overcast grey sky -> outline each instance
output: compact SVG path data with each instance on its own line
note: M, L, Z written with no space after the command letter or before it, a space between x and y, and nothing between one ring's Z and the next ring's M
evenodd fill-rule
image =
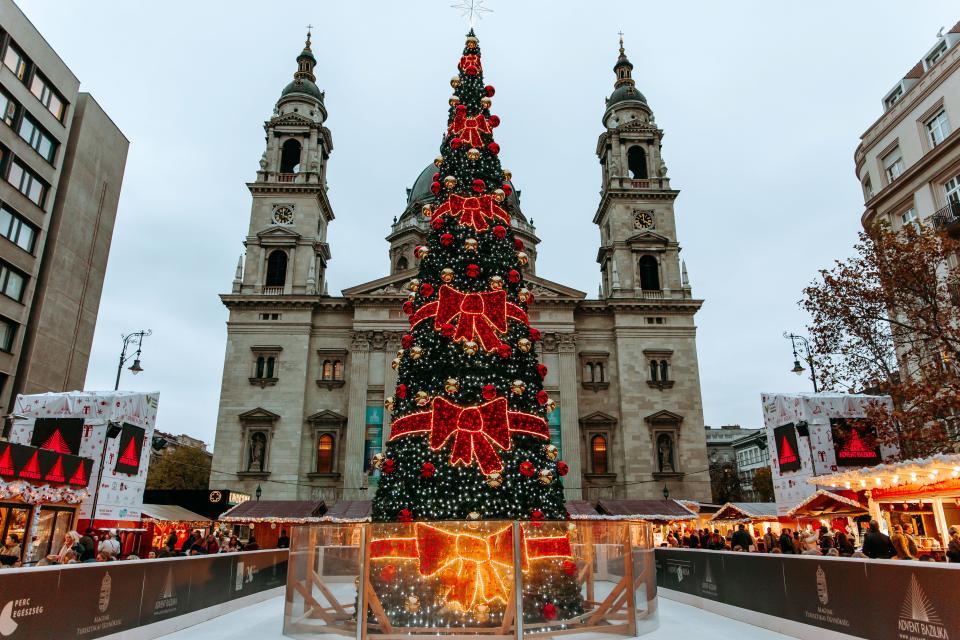
M793 360L783 330L801 331L806 319L796 306L803 286L834 258L848 254L859 226L863 198L854 174L853 153L861 133L880 115L882 95L933 45L937 30L960 19L956 2L614 2L487 0L493 10L478 25L486 80L495 86L502 161L513 171L526 215L535 220L540 238L537 274L597 295L599 230L591 223L599 199L600 171L594 152L606 95L611 92L618 31L623 30L636 81L665 132L663 151L674 187L682 191L676 203L678 231L695 296L707 300L697 317L701 379L706 423L761 426L760 392L808 390L809 382L788 372ZM334 148L329 167L330 197L336 216L329 230L331 294L388 273L386 236L392 217L403 212L406 188L436 154L445 124L448 94L466 29L451 0L392 2L166 2L19 0L23 10L132 142L86 387L112 388L123 333L151 327L143 352L144 374L124 376L123 388L161 391L158 429L213 440L224 354L226 312L216 294L228 292L248 224L250 197L244 183L253 179L264 144L262 125L292 74L308 22L313 24L318 84L325 93Z

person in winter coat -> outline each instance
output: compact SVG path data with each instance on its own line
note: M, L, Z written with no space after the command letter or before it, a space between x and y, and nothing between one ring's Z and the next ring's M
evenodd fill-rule
M808 530L801 534L801 548L803 552L810 551L819 551L819 537L816 531Z
M896 550L893 545L890 538L879 530L879 523L875 520L870 520L869 529L865 535L862 550L863 554L872 559L888 559L896 555Z
M946 555L948 562L955 563L960 563L960 527L954 525L949 528L950 539Z
M111 530L107 535L105 539L101 541L98 547L98 552L105 556L109 556L113 559L119 558L121 551L121 547L116 531Z
M905 533L902 526L898 524L894 526L894 534L890 538L892 544L896 552L896 558L903 560L917 560L916 550L917 552L916 544L909 535Z
M779 546L779 541L777 536L773 534L772 529L768 526L766 533L763 537L764 545L766 553L772 553L774 549Z
M780 536L779 545L782 553L787 554L795 554L796 550L791 533L791 530L787 528L783 530Z
M751 535L747 532L744 524L740 524L731 539L731 545L734 547L740 546L744 552L749 551L752 546L754 546L754 541Z
M836 548L840 555L845 557L849 557L854 553L855 548L849 536L839 529L834 532L834 539L836 544Z

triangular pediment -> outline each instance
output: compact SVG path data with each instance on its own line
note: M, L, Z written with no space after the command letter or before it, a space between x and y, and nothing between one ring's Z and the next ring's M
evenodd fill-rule
M328 410L323 410L317 412L306 418L306 422L313 423L334 423L344 425L347 421L347 417L340 414L334 411Z
M290 112L271 119L271 124L274 126L283 126L287 125L302 126L306 125L307 126L314 124L312 120L298 113Z
M351 287L342 291L343 297L370 296L406 296L409 291L405 288L408 281L418 276L418 268L413 268Z
M683 421L683 417L667 410L661 410L644 418L645 421L650 424L678 424Z
M276 225L257 232L257 237L261 239L271 238L274 239L299 239L302 235L288 227Z
M585 299L586 293L535 275L529 274L524 274L528 290L529 288L536 298L562 298Z
M579 419L580 424L584 426L601 425L609 425L616 424L617 420L616 418L608 414L597 411L589 414Z
M625 241L629 244L658 244L665 245L670 243L670 240L666 237L657 233L647 230L630 237Z
M238 418L245 419L270 419L275 420L280 418L281 416L268 410L258 407L256 408L240 414Z

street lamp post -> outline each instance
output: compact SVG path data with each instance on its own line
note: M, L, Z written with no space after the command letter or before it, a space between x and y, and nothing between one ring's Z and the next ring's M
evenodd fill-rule
M90 527L95 529L95 524L100 487L102 482L103 471L108 445L111 439L116 438L121 432L121 426L113 422L108 422L106 431L104 435L104 440L98 472L97 481L94 492L90 517Z
M143 330L123 336L123 345L119 361L114 391L119 389L120 380L124 364L133 356L134 362L128 369L135 375L143 371L140 361L140 357L143 338L152 335L152 330ZM127 355L128 348L134 341L135 339L137 343L137 349L135 354Z
M810 378L813 385L813 389L816 394L819 391L816 377L814 361L809 343L805 337L784 331L783 338L791 340L794 361L794 365L791 371L799 376L803 374L805 368L801 365L797 349L797 342L801 342L801 351L810 369Z
M663 495L665 500L668 500L670 495L669 489L665 482L662 492Z

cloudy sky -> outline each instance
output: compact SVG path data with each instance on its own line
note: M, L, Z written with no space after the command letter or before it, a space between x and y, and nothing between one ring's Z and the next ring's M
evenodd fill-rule
M497 132L502 158L522 192L524 213L535 220L541 239L537 274L597 295L599 230L591 223L599 199L600 171L594 152L606 95L611 92L618 31L623 29L636 80L665 132L663 151L675 189L679 238L696 296L707 300L696 318L706 424L761 425L760 392L809 390L809 382L788 372L793 360L783 330L802 331L807 318L796 308L802 287L835 258L848 254L859 226L862 200L852 156L861 134L881 113L881 97L933 44L938 29L960 20L955 1L941 0L910 4L888 1L781 3L777 2L487 1L494 10L478 25L486 80L498 88L494 106L503 123ZM24 11L132 142L86 388L112 388L123 333L150 327L138 378L125 372L123 388L161 391L159 429L213 440L224 353L226 312L217 295L228 291L248 226L250 197L244 183L253 179L263 147L263 123L293 72L307 23L313 23L318 84L325 92L334 147L328 174L335 219L330 228L330 293L388 273L386 236L392 217L403 212L405 189L436 154L446 117L446 101L466 28L451 0L347 2L240 2L167 2L18 0Z

